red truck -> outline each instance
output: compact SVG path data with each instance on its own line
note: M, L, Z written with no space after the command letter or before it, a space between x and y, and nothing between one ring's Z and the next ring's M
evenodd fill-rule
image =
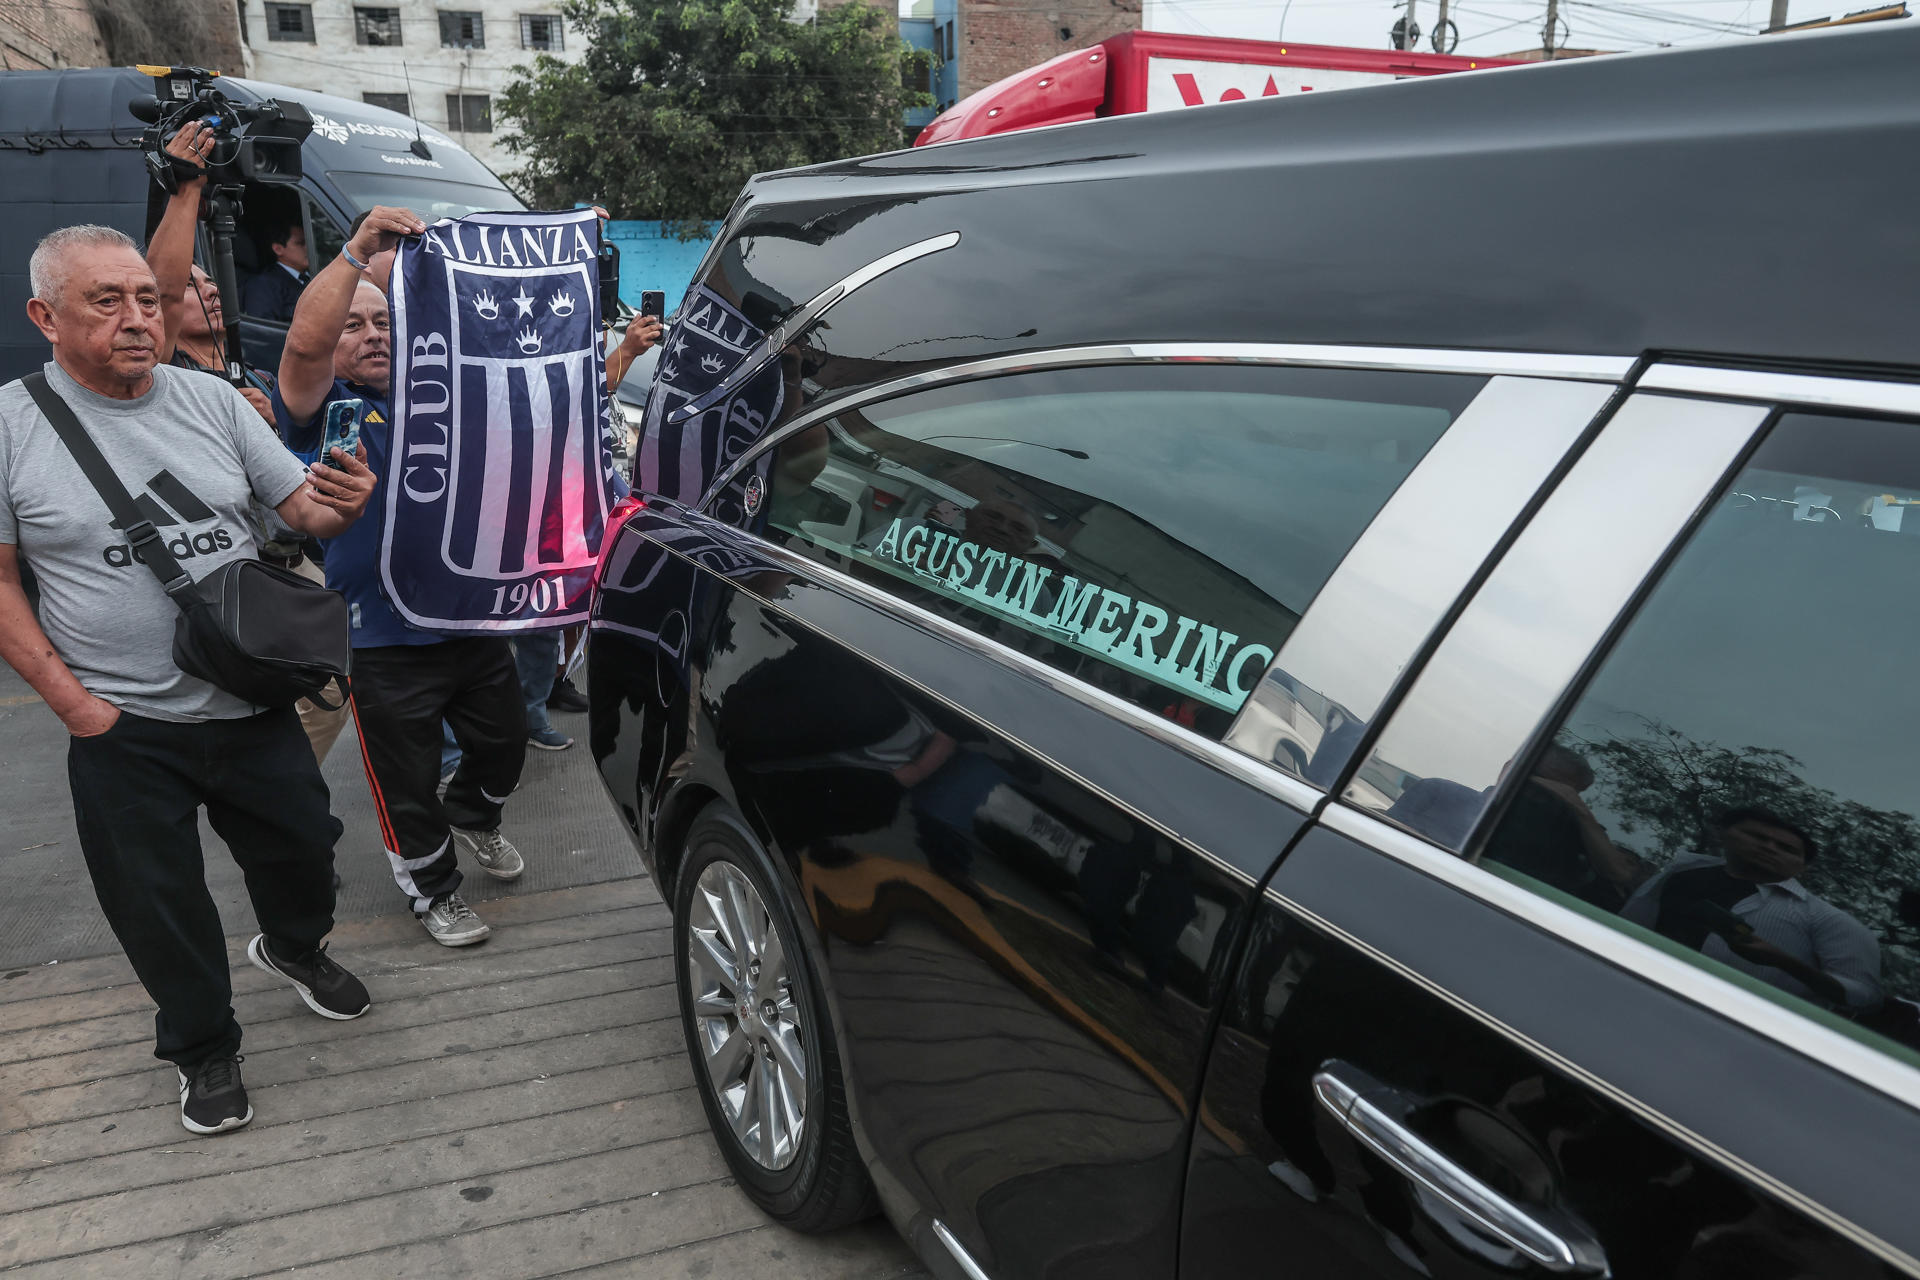
M1510 59L1463 56L1129 31L1087 48L1064 54L990 85L955 104L925 127L915 142L919 145L1122 114L1165 110L1301 92L1352 88L1404 78L1511 65Z

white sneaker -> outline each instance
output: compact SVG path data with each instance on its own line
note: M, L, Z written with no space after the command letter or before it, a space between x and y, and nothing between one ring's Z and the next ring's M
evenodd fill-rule
M511 881L520 877L525 869L524 861L518 850L497 831L481 831L452 828L451 834L457 851L467 853L481 869L494 878L503 881Z
M449 947L465 946L480 942L490 934L490 927L478 917L457 893L448 893L433 900L429 910L417 917L436 942Z

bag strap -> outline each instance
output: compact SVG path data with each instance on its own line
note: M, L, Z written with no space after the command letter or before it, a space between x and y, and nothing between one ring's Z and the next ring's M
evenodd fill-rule
M194 587L194 580L184 572L151 521L145 518L122 483L65 400L50 386L44 371L36 371L21 379L24 386L67 448L89 482L105 502L140 560L150 569L169 596L184 607L177 593Z

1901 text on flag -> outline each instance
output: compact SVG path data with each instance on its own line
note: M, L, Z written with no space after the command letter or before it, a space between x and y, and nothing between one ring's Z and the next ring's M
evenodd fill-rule
M604 437L608 403L598 321L596 216L584 209L576 213L492 213L439 222L403 245L392 277L393 425L381 560L383 585L395 608L410 625L441 632L547 630L585 619L594 565L614 492L613 463Z

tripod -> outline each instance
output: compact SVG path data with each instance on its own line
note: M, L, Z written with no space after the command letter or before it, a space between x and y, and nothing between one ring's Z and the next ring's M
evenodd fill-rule
M240 303L233 249L234 239L238 232L237 220L243 211L242 199L245 188L238 184L221 184L210 187L207 220L212 242L211 272L220 297L225 334L223 351L226 377L236 386L244 385L244 368L241 348Z

